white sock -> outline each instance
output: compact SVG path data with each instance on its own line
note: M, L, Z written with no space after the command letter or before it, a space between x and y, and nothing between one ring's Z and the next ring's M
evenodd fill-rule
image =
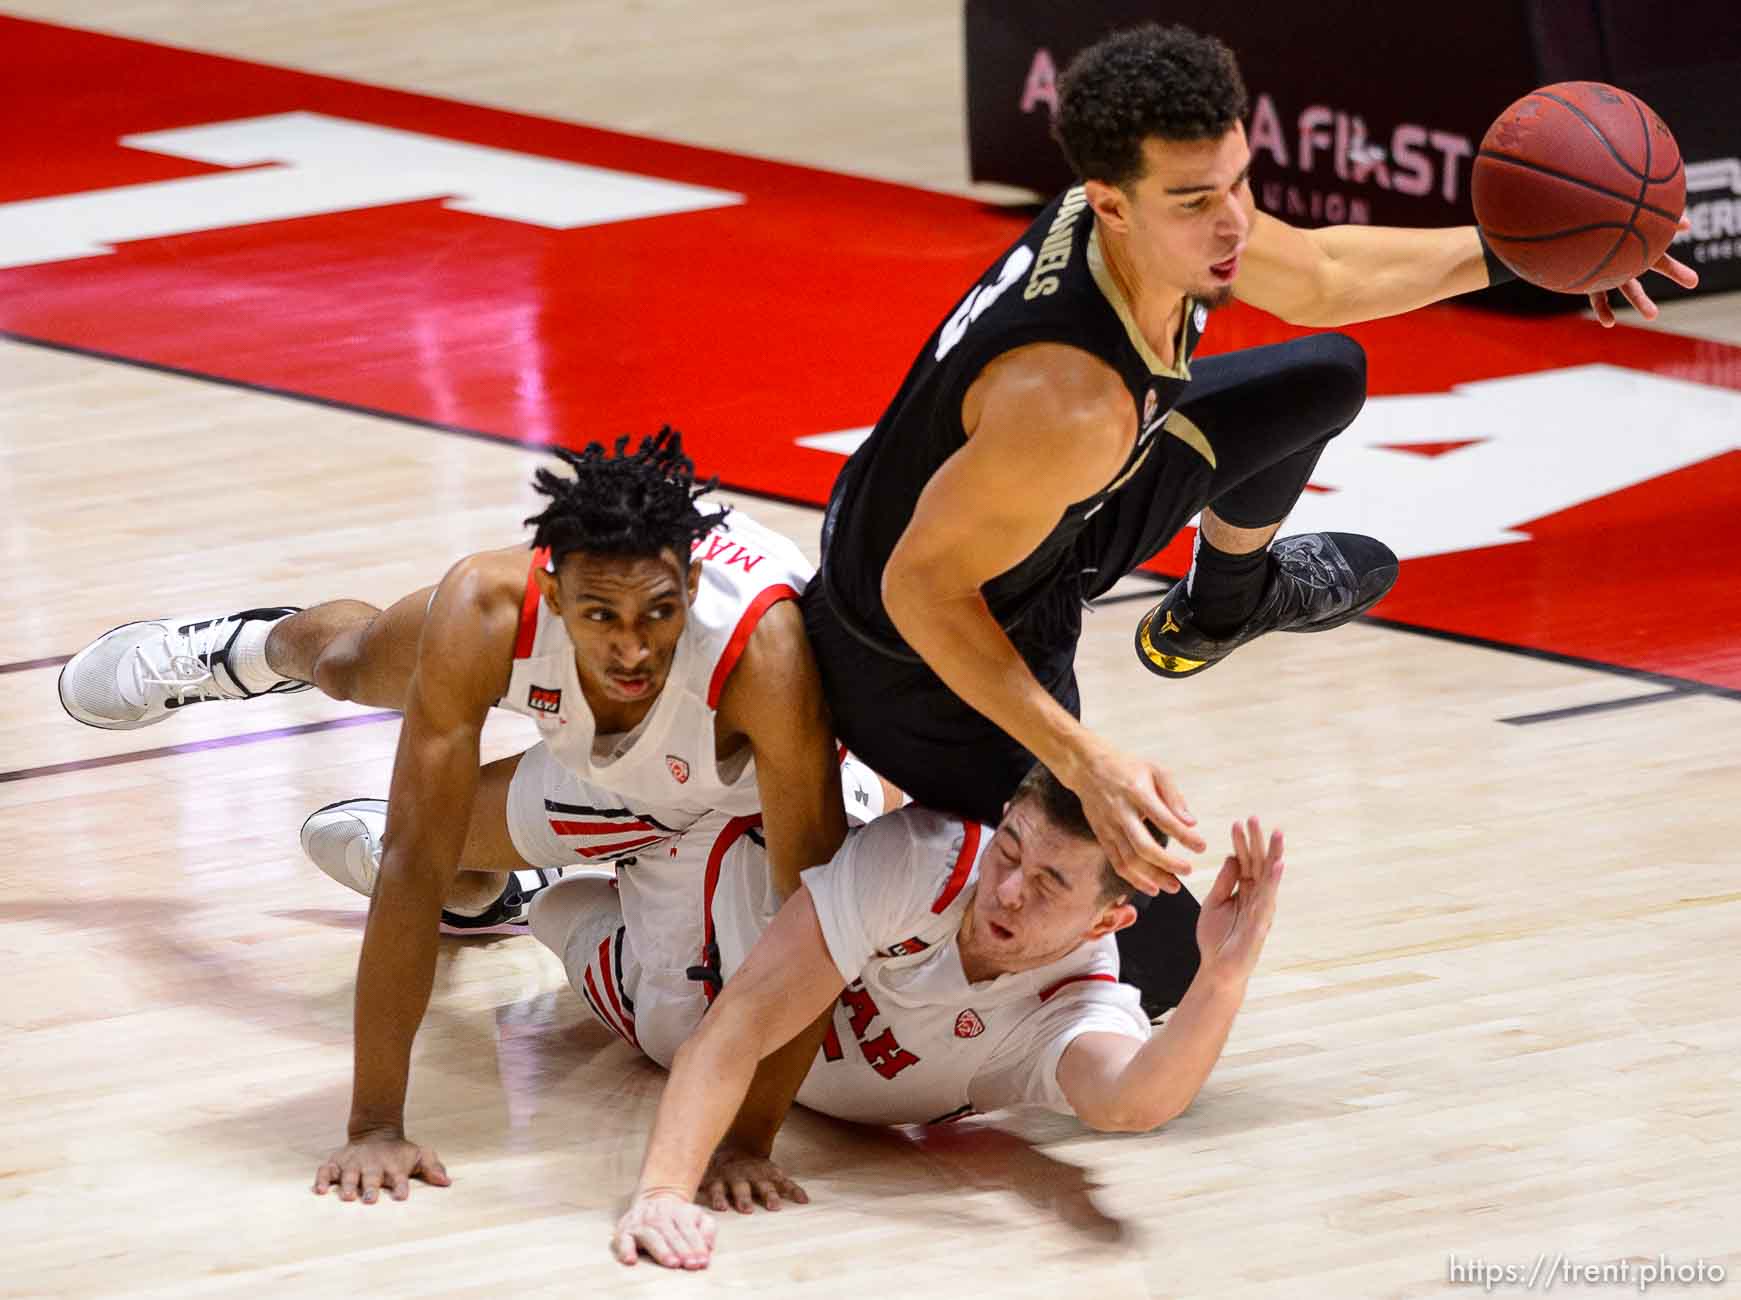
M229 672L238 685L250 693L266 692L285 679L268 666L266 658L266 642L272 631L283 619L261 619L248 620L242 624L228 653L226 660Z

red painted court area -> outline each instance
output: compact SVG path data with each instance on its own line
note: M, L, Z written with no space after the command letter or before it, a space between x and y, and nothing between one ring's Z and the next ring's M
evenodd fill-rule
M841 461L796 439L872 424L920 345L1024 220L952 197L20 20L0 18L0 69L15 103L53 104L0 136L0 330L33 339L521 442L574 444L671 422L684 429L703 469L740 488L818 503ZM1445 306L1351 329L1369 351L1372 405L1320 466L1311 524L1377 532L1405 554L1404 576L1380 615L1433 629L1741 689L1741 593L1733 557L1741 510L1741 348L1565 318L1534 322ZM1297 331L1240 306L1212 317L1206 352L1277 340ZM1155 561L1162 572L1183 568L1182 541Z

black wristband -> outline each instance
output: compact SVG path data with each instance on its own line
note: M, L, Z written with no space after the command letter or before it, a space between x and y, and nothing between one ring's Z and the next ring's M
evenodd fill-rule
M1504 263L1492 249L1483 231L1477 225L1476 229L1489 280L1489 287L1517 279L1517 273Z

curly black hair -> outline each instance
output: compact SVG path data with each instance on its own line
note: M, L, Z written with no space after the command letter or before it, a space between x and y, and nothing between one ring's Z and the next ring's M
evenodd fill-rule
M1052 131L1077 177L1121 186L1140 178L1144 169L1142 141L1151 136L1179 142L1219 138L1247 114L1247 93L1232 51L1219 40L1179 26L1150 23L1112 34L1076 55L1059 81L1059 108Z
M681 433L667 425L628 452L629 436L619 437L612 453L595 441L578 453L558 448L553 452L573 473L567 476L542 467L535 474L534 487L551 501L543 511L522 521L535 528L533 548L548 547L553 570L569 553L584 552L626 556L657 556L670 548L686 563L694 543L725 519L728 509L704 513L695 506L696 499L717 486L717 479L696 485L693 462L683 453Z

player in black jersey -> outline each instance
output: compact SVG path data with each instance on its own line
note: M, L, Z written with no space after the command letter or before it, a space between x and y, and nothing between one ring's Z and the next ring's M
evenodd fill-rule
M1365 357L1355 341L1334 333L1192 361L1209 310L1237 296L1292 323L1324 327L1390 315L1486 286L1501 272L1472 227L1424 230L1341 227L1302 231L1256 210L1250 191L1245 92L1232 54L1216 39L1153 24L1114 35L1081 53L1061 81L1056 135L1082 182L1051 203L930 337L874 432L839 474L824 523L822 577L804 593L805 616L841 740L918 801L991 823L1035 756L1077 794L1114 867L1140 889L1164 891L1136 925L1119 933L1125 972L1155 1013L1176 1002L1196 970L1195 903L1175 878L1190 865L1148 832L1147 822L1195 853L1205 844L1170 772L1120 752L1081 726L1073 663L1083 605L1159 550L1201 510L1197 549L1188 575L1137 625L1138 658L1159 676L1191 676L1265 630L1317 631L1344 623L1379 600L1396 579L1396 557L1378 540L1340 533L1274 539L1328 441L1355 419L1365 400ZM1655 268L1686 284L1693 273L1667 257ZM1655 312L1635 280L1624 291L1647 315Z

